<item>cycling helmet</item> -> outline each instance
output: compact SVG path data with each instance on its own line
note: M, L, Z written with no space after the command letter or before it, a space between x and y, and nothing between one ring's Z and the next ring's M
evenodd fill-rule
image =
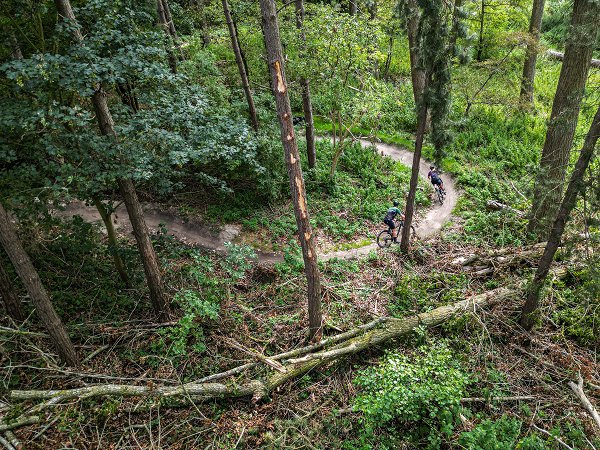
M400 204L399 203L398 201L394 201L393 203L394 207L396 207Z
M433 165L432 165L430 166L430 170L432 170L436 167Z

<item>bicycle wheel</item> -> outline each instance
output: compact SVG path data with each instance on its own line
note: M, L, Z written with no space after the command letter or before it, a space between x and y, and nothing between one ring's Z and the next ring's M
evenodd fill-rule
M441 206L442 204L443 206L444 199L444 195L441 189L438 185L436 188L437 196Z
M411 223L411 229L410 236L409 236L411 240L416 238L416 232L415 228ZM402 236L404 224L402 220L400 223L398 234L399 239Z
M382 230L377 237L377 243L380 248L387 248L391 246L393 238L391 233L390 230Z

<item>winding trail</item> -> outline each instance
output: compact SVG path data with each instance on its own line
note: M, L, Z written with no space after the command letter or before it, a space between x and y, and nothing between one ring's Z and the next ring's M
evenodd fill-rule
M167 210L159 210L152 205L144 205L144 211L147 225L151 232L155 233L159 230L161 221L165 223L170 235L177 240L193 247L210 250L220 253L226 253L225 242L231 242L241 234L241 225L225 225L224 230L216 232L212 230L210 225L193 217L188 221L183 220L177 209ZM435 202L422 221L414 225L419 237L426 237L440 230L443 224L449 219L458 197L453 180L447 176L443 176L447 193L446 200L442 206ZM87 222L93 223L102 220L95 206L86 206L84 202L76 201L66 205L66 210L57 214L68 216L80 215ZM413 153L406 149L391 145L383 144L377 144L377 150L383 154L401 162L408 167L412 167ZM318 255L320 259L327 260L332 258L349 259L364 255L377 248L377 243L358 248ZM124 234L131 234L132 228L126 209L121 204L113 215L113 222L117 230ZM262 263L269 263L283 261L282 255L273 253L257 252L257 260ZM419 173L426 181L429 170L429 163L421 159ZM371 145L371 141L361 140L361 144L366 147Z

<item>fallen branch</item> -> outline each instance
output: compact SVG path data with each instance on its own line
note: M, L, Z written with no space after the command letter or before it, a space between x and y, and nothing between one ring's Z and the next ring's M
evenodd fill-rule
M458 302L454 304L440 307L428 312L402 319L390 318L382 319L341 334L348 338L325 350L293 361L294 365L285 366L286 372L274 372L262 379L242 384L209 383L196 381L175 387L164 387L155 388L143 386L113 385L100 385L69 390L27 391L14 390L10 394L10 398L20 400L49 399L47 403L37 406L41 409L54 405L66 400L110 395L129 396L199 396L205 398L236 398L250 396L256 402L281 385L308 372L342 357L355 354L367 348L383 344L388 341L409 334L417 327L431 327L439 325L456 316L487 306L493 302L504 302L518 299L522 294L520 287L513 289L502 287ZM307 347L268 358L280 360L301 354ZM563 269L554 269L554 273L564 277L568 273ZM334 342L333 337L328 342Z
M546 52L547 55L552 58L555 59L562 61L564 57L564 53L549 49ZM600 60L595 59L591 59L591 66L596 67L600 67Z
M233 347L247 354L251 355L258 360L283 373L287 372L285 368L281 363L268 358L254 350L246 348L246 347L238 343L234 339L226 338L224 339Z
M5 448L7 450L16 450L7 440L0 436L0 444L2 444Z
M18 450L22 448L22 444L20 442L12 432L13 431L7 430L4 434L9 443L16 449Z
M462 398L460 401L464 403L471 402L477 402L500 401L511 401L530 400L534 400L538 398L535 396L510 396L508 397L492 397L488 399L484 398Z
M579 399L583 405L585 409L589 412L599 429L600 431L600 416L595 408L586 396L583 390L583 380L580 374L578 381L578 385L571 381L570 380L568 384L575 394Z
M3 432L17 428L29 425L36 424L40 421L38 416L30 416L8 423L0 422L0 432Z
M533 423L533 427L537 430L551 437L557 441L559 443L569 450L575 450L559 438L553 435L547 431L538 427L534 424Z
M521 218L526 214L522 211L517 210L505 204L492 200L488 200L486 205L486 209L494 211L499 211L505 209L515 213L516 214Z
M19 335L35 337L42 338L49 338L50 336L46 334L42 333L30 332L14 329L2 326L0 326L0 333L7 334Z
M85 358L82 361L82 363L87 361L91 359L103 351L111 347L108 345L104 345L91 353Z

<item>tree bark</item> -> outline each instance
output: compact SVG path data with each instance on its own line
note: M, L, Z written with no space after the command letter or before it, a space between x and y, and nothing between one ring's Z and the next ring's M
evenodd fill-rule
M354 16L356 16L357 12L357 0L349 0L349 15Z
M599 108L588 131L582 149L571 176L564 199L561 204L545 248L532 283L527 294L527 299L523 307L520 323L524 329L529 330L533 327L535 320L534 316L538 306L541 287L546 279L558 248L569 216L576 204L578 196L584 185L584 176L594 152L596 144L600 135L600 108Z
M529 40L526 51L526 57L524 63L521 84L520 100L524 104L526 103L533 104L533 96L535 72L539 43L542 20L545 2L545 0L534 0L533 3L529 29L530 42Z
M106 228L109 242L114 248L112 253L115 266L121 280L125 283L129 283L129 277L124 268L123 262L117 252L118 244L116 237L116 233L112 221L112 215L108 213L100 200L96 199L95 198L94 203L99 213Z
M258 132L258 121L256 109L253 100L246 71L243 62L236 34L227 0L222 0L222 3L226 20L228 27L231 40L232 46L242 83L249 109L252 126L255 132Z
M485 0L481 0L481 8L480 25L478 42L477 49L477 54L476 58L478 62L481 62L483 58L483 35L485 19L485 7L486 5Z
M159 20L160 26L164 29L166 36L165 45L168 57L169 65L173 74L177 74L177 60L172 50L171 39L171 35L168 23L167 22L166 15L164 7L162 0L157 0L157 12Z
M13 283L7 270L4 258L0 254L0 296L5 306L8 316L12 318L16 322L21 322L25 320L26 316L23 306L18 297Z
M540 163L539 172L536 179L536 189L533 200L527 231L538 236L541 240L545 240L549 233L561 199L572 145L584 93L591 60L600 24L600 5L590 0L575 0L569 36L566 46L564 59L560 74Z
M312 169L317 166L314 127L314 123L309 85L309 81L305 78L301 76L300 83L302 90L303 110L305 121L305 129L307 148L308 166ZM303 0L295 0L296 20L296 25L299 30L301 30L302 50L306 51L306 37L304 27L305 12ZM357 0L350 0L352 2Z
M150 292L151 300L154 310L160 320L165 321L169 318L169 308L166 295L162 281L156 255L152 246L140 203L135 192L135 188L131 179L119 179L118 182L122 196L128 212L142 261ZM106 93L102 90L102 86L98 84L94 88L95 92L91 98L94 109L101 133L112 139L114 143L118 145L118 139L114 127L114 122L106 101ZM76 19L71 8L70 0L55 0L58 13L76 24ZM78 28L74 32L74 37L79 44L83 46L83 36Z
M294 210L305 267L308 291L309 333L309 339L320 340L322 333L322 322L320 276L317 260L317 255L312 234L303 176L293 124L284 67L284 62L276 10L274 0L260 0L262 19L268 62L281 132L281 136L294 206Z
M405 212L404 225L402 229L402 234L400 246L402 252L407 253L409 249L411 226L414 210L414 206L419 175L419 170L422 147L424 137L427 118L427 112L428 108L426 102L422 101L418 121L418 126L411 172L411 178L408 197L406 201Z
M179 50L180 55L179 56L179 61L184 60L183 55L181 51L181 47L175 25L172 18L169 7L168 0L159 0L163 2L162 3L167 27L168 27L169 33L172 37L175 45Z
M62 362L70 366L76 366L79 362L75 349L58 316L49 298L37 272L31 262L10 222L6 212L0 203L0 242L3 246L34 305L37 313L43 323Z

